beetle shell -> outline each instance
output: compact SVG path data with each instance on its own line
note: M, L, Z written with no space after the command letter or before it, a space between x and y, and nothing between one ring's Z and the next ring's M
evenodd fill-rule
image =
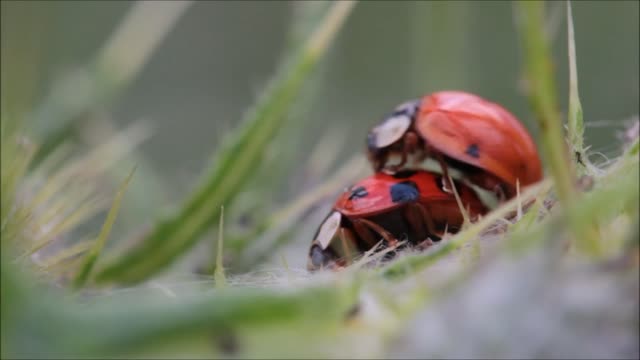
M308 270L315 270L322 267L343 267L356 256L371 249L384 237L373 226L380 227L395 240L406 240L411 244L415 245L429 239L438 241L446 230L452 232L457 231L464 221L454 194L444 189L442 176L422 170L405 170L392 175L384 173L377 173L361 180L342 193L335 202L332 210L317 230L309 251ZM455 182L456 188L462 202L473 218L480 214L486 213L487 209L478 198L471 188L459 182ZM386 239L383 246L390 246Z
M419 100L403 104L394 110L392 114L379 125L373 128L367 139L369 160L376 171L390 167L386 164L391 156L404 153L408 151L419 158L430 157L440 157L448 166L461 170L470 181L483 188L493 190L499 185L509 198L515 195L517 182L524 187L542 179L542 168L536 146L526 129L515 116L501 106L473 94L459 91L443 91L428 95ZM411 125L406 128L405 133L399 134L398 130L388 131L402 116L411 118ZM407 144L408 139L414 140L415 144Z
M542 177L542 169L536 146L526 129L512 114L502 107L472 94L451 91L436 93L423 99L414 125L417 132L429 145L447 156L488 171L515 189L517 180L523 186L538 182Z

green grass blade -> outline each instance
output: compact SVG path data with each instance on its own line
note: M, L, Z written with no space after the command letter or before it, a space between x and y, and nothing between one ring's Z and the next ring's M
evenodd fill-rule
M84 240L76 243L76 244L69 246L46 258L41 261L37 261L41 271L45 271L51 273L55 273L57 269L66 266L69 261L88 251L95 246L95 240L88 241Z
M572 145L574 154L583 161L588 161L585 157L583 145L584 130L583 113L579 95L575 45L575 38L571 2L567 0L567 20L568 42L568 49L569 71L570 76L569 83L569 103L568 126L568 135L571 146Z
M179 298L167 299L145 291L136 291L131 294L113 294L106 298L94 298L90 303L81 305L68 297L63 297L58 293L49 291L46 298L35 295L43 289L29 284L34 280L7 261L1 261L2 289L0 293L2 302L3 358L23 357L28 358L55 357L114 357L129 357L137 351L156 347L159 343L179 345L185 336L202 338L208 346L226 331L259 331L269 326L282 328L314 330L320 328L333 329L342 322L346 313L357 302L358 284L331 284L327 286L304 287L295 290L255 288L229 288L225 292L181 294ZM294 331L303 336L308 331ZM25 331L14 331L18 327Z
M87 221L90 217L96 214L103 209L104 205L100 200L89 199L84 203L80 204L78 207L68 214L63 215L59 222L53 221L49 224L45 222L41 222L41 219L36 219L36 226L44 226L48 225L52 227L42 235L35 238L33 243L24 254L22 257L35 253L50 244L63 234L68 233L73 229Z
M636 138L628 147L625 151L625 156L629 156L629 157L633 156L637 157L640 151L640 145L639 138Z
M563 135L563 124L558 110L556 85L554 80L553 61L548 39L545 32L544 19L545 2L536 1L519 1L514 4L516 11L516 24L519 31L524 52L524 68L528 86L528 92L529 100L534 111L538 126L541 130L542 148L554 181L554 189L564 209L568 209L579 199L575 184L575 166L571 166L570 156ZM591 255L596 255L601 251L596 228L594 224L584 224L569 210L566 215L571 226L575 241L581 250Z
M216 288L224 288L227 284L224 268L223 259L223 251L224 247L223 243L224 237L224 208L222 205L220 212L220 218L218 226L219 228L219 232L217 242L217 249L215 258L216 258L214 274L214 279Z
M6 134L3 129L1 148L2 152L0 155L1 162L0 185L0 234L2 234L2 242L16 239L12 236L8 236L9 233L14 234L20 228L20 224L16 223L14 228L9 230L12 220L17 220L17 213L15 205L20 185L27 170L30 162L35 153L34 149L27 147L21 146L18 134Z
M524 69L528 87L528 96L541 132L544 154L550 168L558 196L562 203L566 204L575 199L575 191L573 187L573 173L567 167L569 157L563 140L562 123L557 102L557 88L555 82L553 68L553 59L548 41L544 29L544 3L539 1L520 1L513 4L516 8L516 21L521 38L523 49Z
M152 2L142 1L134 2L125 17L92 61L84 67L76 70L59 82L55 83L41 104L35 111L33 129L42 144L34 162L34 166L60 144L76 134L79 124L86 119L85 115L97 106L106 104L114 100L135 78L180 18L193 2L185 0L181 1ZM154 13L150 18L148 13Z
M335 2L319 25L291 61L286 62L252 111L246 116L240 129L229 137L208 172L203 178L201 184L178 212L169 218L159 222L143 239L140 246L123 255L108 265L97 275L96 280L100 282L116 281L133 282L139 281L155 273L176 259L195 243L198 238L214 224L219 215L220 205L229 205L247 180L255 167L264 158L264 151L279 128L286 114L306 80L325 53L353 7L355 2Z
M114 199L106 219L103 225L98 237L89 252L86 256L84 263L81 267L74 281L74 287L79 288L84 286L108 238L118 213L122 199L125 193L127 187L135 172L135 166L121 185Z

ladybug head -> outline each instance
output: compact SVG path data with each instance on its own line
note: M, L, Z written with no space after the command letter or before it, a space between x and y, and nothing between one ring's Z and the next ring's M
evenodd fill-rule
M315 234L309 253L307 268L310 271L314 271L328 266L335 260L335 256L330 248L333 241L337 236L342 222L342 214L336 211L333 211L328 215Z
M367 147L369 159L372 163L375 170L378 171L383 167L389 155L396 150L401 150L403 147L403 142L404 136L410 129L418 110L420 100L414 100L404 103L396 107L394 111L370 131L367 138Z

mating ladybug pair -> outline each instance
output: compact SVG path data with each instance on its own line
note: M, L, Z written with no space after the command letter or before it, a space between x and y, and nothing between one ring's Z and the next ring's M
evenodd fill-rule
M367 156L376 174L359 181L340 195L333 208L316 233L309 250L308 270L344 267L359 254L372 248L382 239L385 246L393 246L403 239L413 245L429 243L442 237L445 231L455 232L462 226L463 218L452 188L456 189L464 208L468 209L472 219L489 211L468 183L492 192L501 202L516 196L517 188L533 184L542 179L542 168L535 144L524 126L509 112L499 105L472 94L458 91L442 91L400 105L377 126L370 131L367 138ZM420 166L426 159L434 159L439 165L441 174L421 170ZM449 182L449 169L456 169L461 175L460 181Z

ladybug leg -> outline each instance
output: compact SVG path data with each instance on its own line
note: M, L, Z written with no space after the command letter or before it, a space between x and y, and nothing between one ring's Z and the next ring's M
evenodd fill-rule
M344 233L344 229L342 226L339 230L339 237L344 250L345 257L346 261L350 264L352 262L352 258L349 244L347 239Z
M387 151L382 151L384 152L376 153L368 152L368 158L371 164L374 171L377 172L381 170L387 162L388 160L389 155Z
M427 230L428 234L427 236L434 236L440 239L439 233L436 229L436 226L431 216L429 209L420 203L416 203L415 206L422 218L423 223L427 226Z
M435 154L436 159L440 165L442 171L443 177L443 190L448 193L453 193L453 185L450 180L450 177L448 171L448 167L442 155L440 154Z
M408 131L403 137L403 147L401 153L401 159L399 163L388 167L394 172L399 170L406 164L408 159L408 155L414 153L418 149L419 139L416 133L412 131Z
M433 241L429 237L430 232L424 228L427 226L422 212L418 206L422 206L418 204L411 204L406 207L405 217L416 234L418 234L418 239L422 237L424 240L418 243L414 247L415 249L421 251L433 245Z
M418 149L419 141L418 135L414 132L412 131L408 131L404 136L404 148L403 152L405 153L405 160L407 156L407 155L411 153L414 153Z
M358 237L363 240L364 243L366 243L367 249L374 247L378 242L371 233L365 224L359 220L353 220L352 222L354 230Z
M395 246L398 242L398 240L389 232L379 225L367 219L362 218L364 219L359 219L353 222L360 222L379 234L381 236L382 236L389 245L390 246Z
M423 217L419 209L413 204L409 204L405 207L404 216L408 223L410 227L417 236L418 238L422 237L426 237L428 235L427 230L425 227L426 226L424 222Z

